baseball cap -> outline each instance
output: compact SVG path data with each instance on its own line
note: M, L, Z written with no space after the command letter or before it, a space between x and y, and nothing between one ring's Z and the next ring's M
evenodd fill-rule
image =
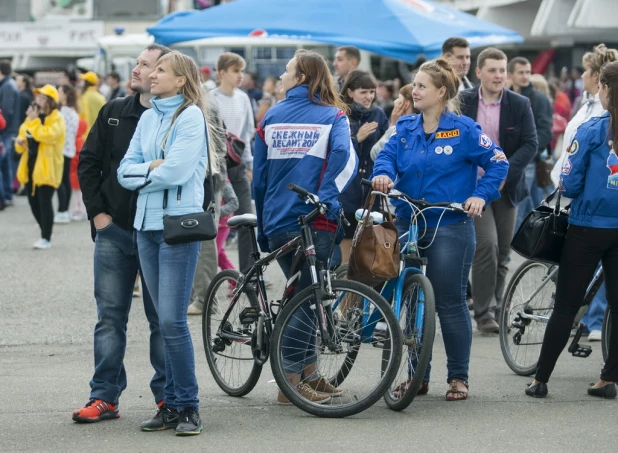
M206 66L200 68L200 72L207 76L210 76L211 74L211 68Z
M42 94L47 96L51 98L57 103L59 102L59 96L58 92L56 88L49 84L47 84L40 88L34 89L34 93L37 94Z
M88 82L93 85L97 84L99 79L96 73L92 72L93 71L89 71L87 72L79 75L79 78Z

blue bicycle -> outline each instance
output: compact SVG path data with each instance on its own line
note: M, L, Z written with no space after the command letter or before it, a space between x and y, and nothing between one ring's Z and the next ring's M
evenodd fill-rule
M408 232L401 236L400 269L399 276L385 283L381 290L381 295L390 302L403 334L404 352L396 377L384 396L385 401L389 408L400 411L408 407L417 395L427 393L428 387L423 381L431 356L435 334L435 299L432 284L424 274L428 260L419 253L424 248L418 245L419 237L418 219L423 217L423 212L430 209L440 209L444 211L466 212L462 204L446 202L438 203L430 203L424 200L415 200L396 190L392 190L387 194L375 191L373 194L403 201L411 207L412 213ZM336 270L337 278L343 278L347 273L347 263ZM383 217L380 213L364 212L362 217L369 214L375 220ZM371 183L364 179L363 184ZM379 323L375 330L381 329ZM432 240L427 247L431 246Z

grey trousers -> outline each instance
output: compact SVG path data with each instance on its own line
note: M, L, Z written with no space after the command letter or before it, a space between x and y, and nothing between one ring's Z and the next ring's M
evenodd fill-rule
M207 241L201 242L200 252L197 264L190 300L190 304L193 304L197 308L203 310L206 297L207 290L212 280L218 272L218 254L217 252L216 239ZM218 225L221 200L221 192L215 194L215 220Z
M251 188L246 173L245 165L243 164L228 170L228 177L233 187L235 193L239 201L239 207L235 214L238 215L252 213L251 194ZM252 243L249 229L240 229L238 232L238 242L239 270L244 273L253 262L251 257Z
M477 322L490 318L494 318L496 310L501 308L502 300L507 276L510 250L510 244L513 234L517 211L516 207L512 206L510 202L503 197L491 203L483 213L481 217L475 219L476 240L477 244L472 267L472 290L474 317Z

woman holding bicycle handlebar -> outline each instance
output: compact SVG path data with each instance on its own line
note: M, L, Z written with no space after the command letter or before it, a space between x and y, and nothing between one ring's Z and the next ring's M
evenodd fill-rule
M422 64L413 83L413 106L422 113L402 117L396 124L395 132L376 160L372 177L373 189L387 192L393 187L415 199L424 199L430 202L463 202L469 217L480 216L485 205L500 197L499 189L508 172L508 162L502 151L482 131L479 125L470 119L457 114L456 98L460 82L457 73L444 57ZM419 226L426 229L418 243L428 261L427 274L435 291L436 307L440 319L447 357L448 383L447 400L465 400L468 395L468 375L472 334L472 328L466 302L466 288L476 243L473 221L464 214L441 210L427 210L419 218ZM394 200L397 218L396 225L401 235L408 231L412 214L412 208L402 201ZM424 377L424 384L418 394L427 393L430 374L430 365ZM477 167L485 169L485 175L477 181ZM402 390L411 384L409 380L401 384Z
M574 139L567 150L568 155L561 172L559 188L568 197L573 198L569 219L569 226L561 257L554 308L546 329L535 379L525 390L526 395L544 398L548 392L547 384L559 356L566 345L574 319L581 305L587 288L600 260L606 277L606 294L610 308L611 322L609 327L610 343L608 357L599 380L588 388L588 395L614 399L617 394L615 383L618 379L618 280L612 278L618 271L618 66L618 62L611 62L602 67L599 79L599 96L602 106L608 111L601 116L593 118L579 127Z
M338 225L337 219L341 208L338 198L357 172L358 159L351 144L349 122L345 113L346 107L339 98L325 59L315 52L299 50L287 65L281 80L287 97L267 112L257 130L254 152L254 190L259 244L262 251L276 250L300 234L299 217L310 213L315 208L300 199L297 194L286 189L289 183L294 183L315 194L328 208L328 212L318 217L313 225L313 239L317 261L327 262ZM284 351L298 351L284 357L285 371L302 396L310 401L328 400L341 391L316 373L315 331L311 339L306 335L307 329L297 328L294 333L286 336L292 344L285 344ZM297 293L312 283L309 269L305 264L296 288ZM293 265L294 255L287 255L277 260L286 277ZM280 391L278 399L279 403L288 403L287 398ZM308 309L303 312L310 318L314 316L312 310ZM314 325L313 320L307 319L305 325Z

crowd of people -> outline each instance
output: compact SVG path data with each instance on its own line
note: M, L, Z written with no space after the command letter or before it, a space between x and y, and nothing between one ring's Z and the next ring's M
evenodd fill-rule
M274 250L299 232L297 218L311 209L285 188L291 181L317 194L330 210L316 220L313 230L317 258L326 261L333 242L338 242L334 263L347 263L357 223L355 215L369 193L360 180L372 179L374 191L395 188L420 200L462 202L469 215L428 212L422 220L429 261L427 274L434 288L447 358L448 401L467 399L472 332L471 309L480 333L498 333L496 313L501 307L510 257L510 240L522 220L555 186L573 199L570 230L560 265L556 303L547 331L536 378L525 393L545 397L552 368L564 346L588 281L600 262L611 275L618 245L618 204L615 200L618 136L618 52L601 44L583 56L581 79L544 79L523 56L509 59L499 48L484 49L475 60L476 87L468 78L472 63L469 43L460 37L444 41L442 56L419 66L408 80L379 81L359 67L361 52L349 45L336 50L333 77L323 56L311 51L297 51L280 78L267 77L259 89L257 74L245 73L246 63L237 53L222 53L214 71L177 52L153 43L138 56L126 87L114 71L103 79L91 71L80 75L78 83L69 77L35 89L29 76L12 73L10 62L0 61L0 211L13 205L13 196L23 189L42 234L33 248L49 249L54 224L89 219L94 247L94 291L98 315L94 336L95 365L88 404L72 413L74 421L89 422L117 418L119 399L127 384L123 360L126 344L126 328L136 277L141 276L144 308L150 327L150 359L155 372L150 384L158 411L140 426L145 432L174 428L177 435L196 435L202 431L193 348L186 315L202 315L207 289L218 270L234 267L226 252L229 216L251 213L253 198L258 221L258 240L261 251ZM201 212L205 196L204 181L210 165L219 231L217 240L170 245L163 239L163 215ZM612 313L611 338L618 339L618 289L609 278L585 317L590 340L599 340L602 318L609 299ZM592 395L613 397L618 376L618 349L614 341L600 380L587 391ZM298 391L317 402L341 391L317 375ZM240 271L252 265L250 232L242 228L236 235ZM304 363L290 364L288 375L315 374L315 353L308 347ZM412 214L408 205L395 203L396 225L401 234L407 230ZM228 168L226 157L231 139L244 143L240 162ZM338 214L341 210L349 224L339 235ZM310 283L309 270L304 268L298 290ZM419 393L429 392L430 366ZM292 266L285 257L278 262L285 274ZM57 191L58 209L54 215L53 196ZM278 402L288 402L280 392Z

